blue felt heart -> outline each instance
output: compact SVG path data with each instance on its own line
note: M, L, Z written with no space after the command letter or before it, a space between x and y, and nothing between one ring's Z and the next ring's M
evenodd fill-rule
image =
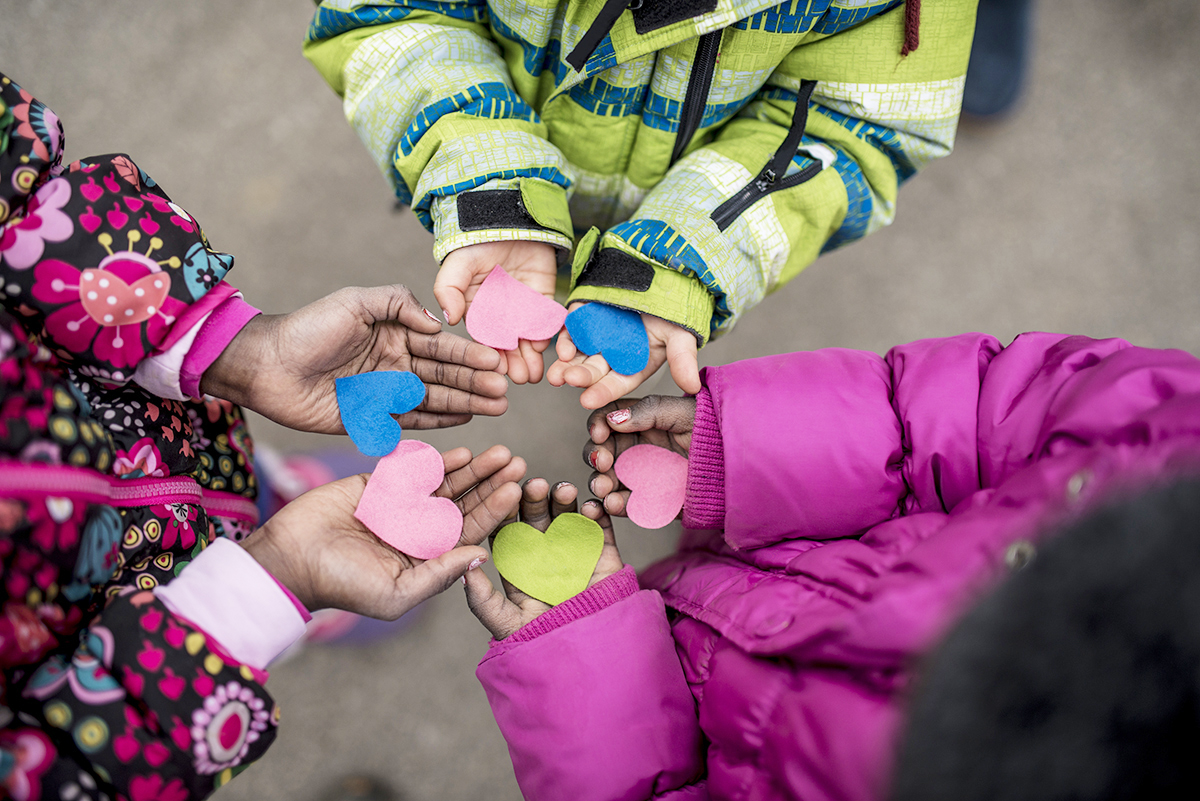
M572 311L566 318L566 328L577 348L587 355L602 354L610 367L621 375L634 375L647 367L649 352L648 338L640 313L596 302L590 302Z
M340 414L343 425L358 449L367 456L380 457L390 454L400 441L402 433L401 425L393 418L392 414L403 414L417 407L425 398L425 386L414 373L403 371L374 371L337 379L335 385Z

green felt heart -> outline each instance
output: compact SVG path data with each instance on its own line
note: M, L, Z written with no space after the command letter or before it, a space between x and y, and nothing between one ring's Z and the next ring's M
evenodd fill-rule
M506 580L531 597L556 606L586 589L602 551L604 540L603 530L595 521L575 512L558 515L544 534L526 523L517 522L507 525L498 532L492 544L492 556L496 569Z

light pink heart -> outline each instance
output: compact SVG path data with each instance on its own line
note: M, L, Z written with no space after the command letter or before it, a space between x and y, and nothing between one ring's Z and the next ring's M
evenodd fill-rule
M160 309L170 290L170 278L166 273L160 272L144 276L130 285L114 274L103 269L89 268L82 272L80 288L80 300L84 309L90 317L102 326L113 326L129 324L138 324L153 317Z
M626 450L616 459L615 470L621 483L632 491L626 506L627 516L639 526L649 529L662 528L674 520L683 507L686 491L687 459L672 451L649 444L640 444Z
M436 449L423 442L409 440L400 442L390 454L380 459L368 482L355 512L355 517L383 541L405 554L423 560L435 558L455 547L461 535L463 519L458 507L450 499L431 496L444 480L444 462Z
M516 350L520 339L536 341L549 339L562 330L568 311L562 305L520 282L508 274L501 266L497 265L483 282L473 299L466 315L466 329L475 341L500 350Z

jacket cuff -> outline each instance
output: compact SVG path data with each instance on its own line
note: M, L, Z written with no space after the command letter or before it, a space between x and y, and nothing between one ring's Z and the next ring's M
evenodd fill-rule
M435 238L434 255L439 265L450 251L474 244L502 241L538 241L553 245L558 251L560 265L568 261L573 244L573 230L564 187L532 177L507 180L492 180L474 189L436 199L432 205Z
M704 387L696 396L696 409L688 458L687 488L683 511L683 526L690 529L723 529L725 517L725 473L723 439L721 433L717 414L709 387Z
M656 316L674 323L692 332L702 347L710 337L714 306L713 296L698 278L659 264L610 233L602 234L594 228L578 242L573 263L571 289L567 303L584 302L598 302Z
M224 538L217 538L172 581L155 589L155 593L171 612L185 619L214 639L236 660L257 670L265 670L268 664L303 634L305 627L301 613L273 577L242 547Z
M252 318L259 315L261 311L245 302L239 293L223 303L202 323L196 336L184 359L180 369L180 389L189 397L200 397L199 384L204 373Z
M635 570L627 564L621 571L604 579L581 593L556 606L534 619L502 641L493 641L493 645L526 642L548 633L564 625L597 612L640 591Z

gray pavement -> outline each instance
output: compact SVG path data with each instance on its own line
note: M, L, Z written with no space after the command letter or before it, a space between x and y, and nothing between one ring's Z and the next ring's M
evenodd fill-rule
M997 126L962 126L956 152L905 186L894 226L821 261L750 314L732 335L704 350L706 364L827 345L881 351L908 340L981 329L1005 339L1031 329L1122 337L1143 345L1200 351L1200 154L1196 141L1200 78L1200 7L1192 0L1058 0L1038 6L1032 79L1018 114ZM266 312L286 312L342 286L403 282L432 304L431 240L408 211L394 212L387 187L342 117L340 102L301 56L300 44L313 7L304 0L144 3L133 0L0 0L0 68L56 109L66 127L68 157L127 151L203 224L214 246L238 257L231 281ZM310 647L275 670L269 687L285 709L281 737L265 759L216 794L219 801L315 799L333 776L346 771L371 771L402 787L406 799L519 799L505 747L472 672L488 638L453 590L428 604L402 636L367 646ZM584 481L582 412L576 391L542 386L514 388L506 416L421 437L441 448L505 443L528 460L533 474ZM643 532L623 524L617 534L627 561L639 566L668 551L677 531ZM286 451L345 444L344 439L297 434L255 419L257 438Z

